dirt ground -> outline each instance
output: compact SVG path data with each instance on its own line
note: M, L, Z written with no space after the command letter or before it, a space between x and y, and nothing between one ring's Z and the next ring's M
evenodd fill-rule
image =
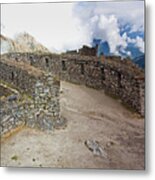
M100 91L92 89L86 87L65 82L61 82L61 87L62 91L61 96L61 114L68 119L67 125L66 129L56 130L52 132L40 132L42 131L27 128L23 128L22 130L8 138L1 144L1 166L40 167L77 168L93 168L116 169L144 169L144 119L141 118L136 114L128 110L121 104L119 100L114 99L104 94L104 91ZM95 155L86 147L84 143L87 140L96 140L107 155L107 157L103 157Z

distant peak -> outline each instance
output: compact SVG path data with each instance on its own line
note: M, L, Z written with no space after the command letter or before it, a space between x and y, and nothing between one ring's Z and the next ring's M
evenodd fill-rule
M3 36L5 35L0 35L1 45L1 53L14 52L32 52L30 53L34 52L49 53L50 51L44 46L40 43L36 41L35 37L34 37L28 33L27 32L23 32L23 33L16 34L15 38L14 39L10 39L10 38Z

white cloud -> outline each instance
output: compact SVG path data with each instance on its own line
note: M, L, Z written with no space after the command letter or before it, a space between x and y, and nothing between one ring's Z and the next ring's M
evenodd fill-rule
M136 38L136 45L139 49L140 51L144 53L144 42L142 38L138 36Z
M129 23L132 27L133 26L134 31L141 30L145 29L144 28L144 1L116 1L108 2L104 1L106 2L90 2L92 3L85 2L81 2L77 3L74 9L75 13L76 14L84 21L86 21L91 17L95 15L99 15L103 14L106 16L113 15L111 14L115 15L116 18L119 19L120 23L123 24Z
M129 51L128 51L125 53L129 56L131 56L131 52Z
M78 20L72 16L72 11L74 4L72 3L47 3L43 4L2 4L2 10L1 14L2 22L6 27L2 29L2 33L12 38L18 33L26 31L36 37L38 41L42 43L50 49L54 49L56 51L61 51L65 50L69 48L77 48L86 42L87 43L89 42L89 38L86 34L85 30L78 25Z
M137 47L138 47L141 52L144 53L144 42L143 38L142 38L138 36L136 38L132 38L128 37L126 33L125 32L122 36L124 40L128 43L132 43L133 44Z
M88 35L91 39L92 40L93 38L102 39L104 41L108 41L109 45L110 45L110 49L111 53L115 53L117 50L117 46L120 45L125 46L126 44L124 40L121 37L119 33L118 23L116 17L113 15L109 15L111 16L107 17L103 15L95 15L90 18L89 21L82 23L81 27L82 26L84 25L84 26L87 30L87 37Z
M3 4L1 8L1 17L2 23L6 27L2 29L2 33L7 36L13 38L16 33L23 32L25 31L33 35L40 42L50 49L57 52L61 52L70 49L76 49L80 48L83 44L90 45L94 37L95 38L100 38L109 42L110 47L110 51L113 53L118 54L117 46L121 47L122 51L126 48L127 42L132 41L143 51L143 45L144 43L142 39L138 39L134 40L124 36L120 36L120 24L124 24L129 23L132 27L132 31L136 31L140 30L143 31L144 21L144 8L143 10L144 3L141 1L117 2L89 2L67 3L53 3L31 4Z
M126 25L126 24L131 27L131 31L144 31L144 2L142 1L114 2L115 1L111 2L94 2L90 3L86 2L80 2L75 5L74 9L74 13L77 18L79 18L80 22L81 22L81 26L86 27L89 34L87 35L91 35L91 39L95 38L99 38L108 42L110 46L110 52L116 54L118 54L118 47L119 47L121 51L125 53L125 48L127 47L127 43L133 41L135 41L131 43L134 43L143 52L143 48L144 42L142 38L138 39L130 39L125 32L121 37L120 33L120 29L121 25ZM131 53L126 51L127 55Z

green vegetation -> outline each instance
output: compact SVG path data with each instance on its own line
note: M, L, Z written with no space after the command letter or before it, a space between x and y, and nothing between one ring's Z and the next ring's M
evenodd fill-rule
M15 155L11 157L11 159L17 161L18 160L18 156L16 155Z

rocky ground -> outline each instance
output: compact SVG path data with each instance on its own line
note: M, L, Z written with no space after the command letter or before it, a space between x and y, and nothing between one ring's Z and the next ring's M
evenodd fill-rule
M131 112L122 105L119 100L114 99L104 94L104 91L100 91L77 85L72 84L65 82L61 82L61 112L63 116L67 118L68 121L65 129L54 130L53 132L42 132L34 129L24 128L6 139L1 144L1 166L40 167L77 168L93 168L116 169L144 169L144 119L140 118L137 114Z

